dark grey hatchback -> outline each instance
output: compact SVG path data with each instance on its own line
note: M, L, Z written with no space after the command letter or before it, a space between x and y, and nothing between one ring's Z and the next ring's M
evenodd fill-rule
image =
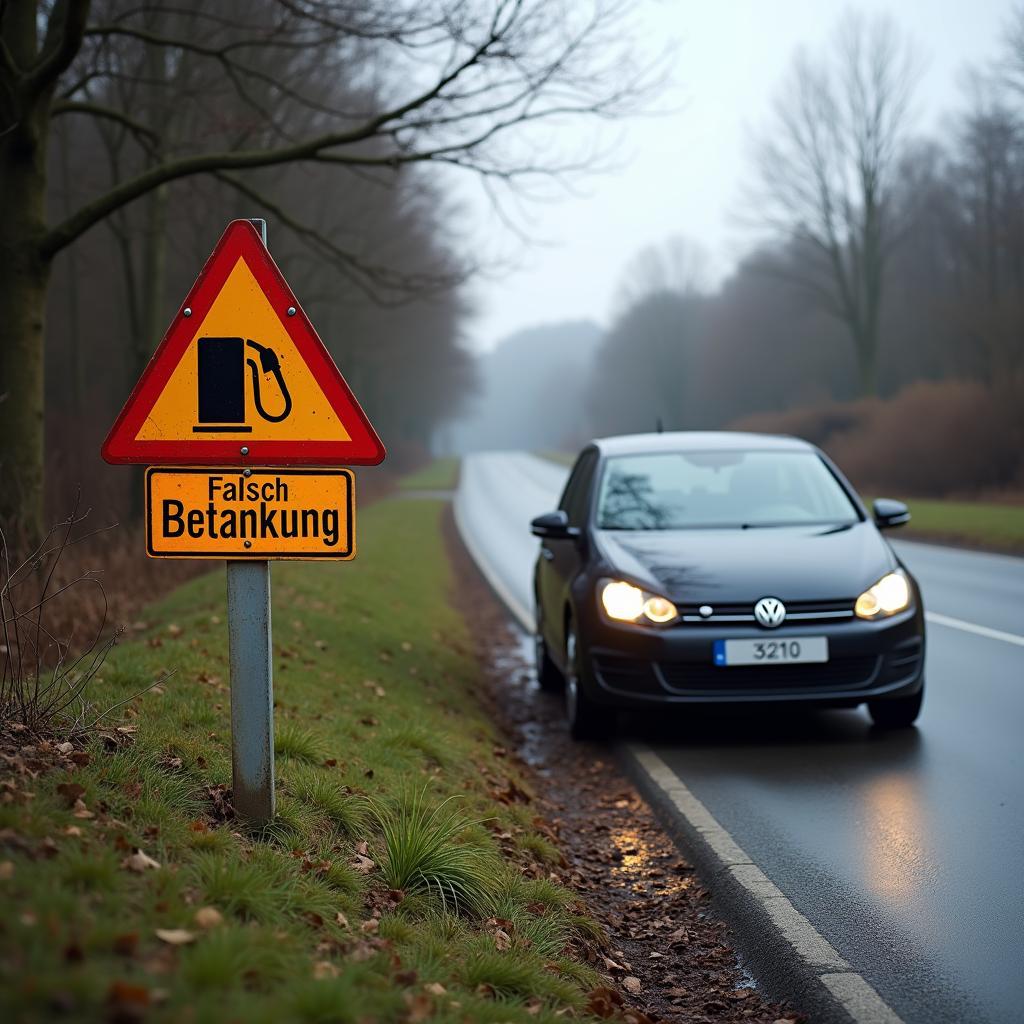
M795 704L851 708L865 701L874 722L881 727L907 727L917 719L923 698L924 614L918 584L879 532L909 521L906 505L889 499L876 499L871 517L846 479L822 451L799 439L750 434L682 432L618 437L595 441L579 454L556 511L534 518L531 531L542 540L535 572L537 674L544 689L565 688L570 731L578 738L608 734L616 711L680 704Z

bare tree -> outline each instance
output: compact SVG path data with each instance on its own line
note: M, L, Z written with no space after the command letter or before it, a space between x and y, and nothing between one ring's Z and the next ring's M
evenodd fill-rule
M757 181L751 196L754 215L764 226L803 242L810 257L798 280L819 304L844 324L855 351L862 394L877 393L880 315L886 267L900 234L891 202L900 155L906 135L909 105L916 75L911 47L892 19L882 16L870 20L850 11L839 24L831 54L817 60L804 52L798 53L787 81L776 97L770 126L757 142Z
M622 271L613 304L613 313L620 315L649 295L659 292L673 292L683 296L705 291L709 283L707 251L699 244L678 234L661 243L645 247L633 256Z
M198 175L230 175L298 161L360 172L395 171L408 164L441 164L469 171L495 184L523 181L585 169L592 155L560 152L558 130L573 116L622 116L653 83L652 68L630 53L627 20L633 0L266 0L262 2L95 4L87 0L0 0L0 287L0 428L4 477L0 492L0 517L18 518L36 527L42 522L44 305L53 257L117 210L177 180ZM44 203L48 148L56 115L101 119L123 127L145 157L135 172L53 223ZM158 105L120 106L112 83L174 67L187 54L194 67L182 102L204 113L207 130L167 145ZM362 93L340 106L323 89L324 82L345 75L362 83ZM246 118L218 123L218 98L230 92L246 107Z

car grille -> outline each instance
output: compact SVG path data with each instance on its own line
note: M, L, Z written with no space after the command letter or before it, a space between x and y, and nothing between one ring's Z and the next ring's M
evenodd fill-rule
M844 658L836 658L826 663L799 665L718 666L704 663L660 663L657 668L666 690L680 694L706 695L718 693L803 692L812 689L827 691L862 688L868 686L878 671L880 658L874 654Z
M784 601L786 608L786 621L819 621L849 619L854 617L854 603L852 599L823 601ZM699 614L700 604L687 603L681 606L680 610L683 621L690 622L720 623L725 622L756 622L753 612L753 603L737 603L717 604L707 602L713 609L712 615L706 617Z

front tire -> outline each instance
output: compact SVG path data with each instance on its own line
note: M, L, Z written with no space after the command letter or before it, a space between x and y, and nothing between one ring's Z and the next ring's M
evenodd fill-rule
M534 636L535 671L538 684L542 691L553 693L562 692L565 686L565 678L550 656L544 636L539 614L538 613Z
M566 661L567 669L565 677L566 712L570 736L575 740L596 740L609 738L614 730L615 719L614 712L595 703L584 691L580 682L580 660L577 634L574 626L570 624L567 631L566 648Z
M878 727L884 729L894 729L907 728L913 725L918 717L923 703L924 687L923 682L921 688L915 695L890 699L876 699L868 702L868 710L874 724Z

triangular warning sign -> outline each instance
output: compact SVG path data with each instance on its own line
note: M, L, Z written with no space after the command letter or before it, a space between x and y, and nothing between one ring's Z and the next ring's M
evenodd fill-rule
M252 224L240 219L229 224L101 447L103 458L110 463L287 465L292 464L376 465L384 459L384 447Z

